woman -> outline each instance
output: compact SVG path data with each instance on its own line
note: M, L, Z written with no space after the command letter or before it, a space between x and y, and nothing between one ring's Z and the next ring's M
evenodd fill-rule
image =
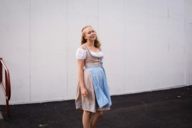
M103 54L101 50L101 45L97 38L96 32L95 31L92 26L84 26L82 30L82 34L81 45L77 50L76 54L78 69L78 86L76 102L76 108L79 109L83 110L82 120L83 128L96 128L96 124L103 114L104 109L105 110L109 110L111 105L112 105L111 98L110 96L105 73L104 69L102 65Z

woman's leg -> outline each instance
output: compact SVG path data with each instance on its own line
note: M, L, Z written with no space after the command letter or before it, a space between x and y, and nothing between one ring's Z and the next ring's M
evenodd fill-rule
M92 115L91 120L91 128L96 128L96 125L99 119L101 119L102 115L103 115L103 111L98 111Z
M83 127L84 128L90 128L90 124L91 112L87 111L83 111L82 119Z

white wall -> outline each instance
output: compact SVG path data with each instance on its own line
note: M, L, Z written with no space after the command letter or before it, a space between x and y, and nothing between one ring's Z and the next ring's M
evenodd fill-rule
M190 0L185 0L185 13L186 11L185 16L185 40L187 47L186 46L187 59L188 57L187 62L187 70L186 74L187 78L186 77L187 84L192 84L192 65L191 67L192 63L192 52L191 47L192 49L192 35L191 37L192 33L192 1Z
M50 101L74 99L76 91L76 71L75 52L80 43L80 31L83 26L89 24L94 26L102 43L103 48L105 55L104 65L106 69L112 95L125 94L155 90L178 87L192 84L192 69L190 66L192 63L192 53L189 48L192 48L191 38L192 30L192 2L188 0L97 0L6 0L0 0L0 55L5 61L10 69L12 86L12 96L11 103L15 104L41 102ZM4 103L2 96L0 94L0 104Z

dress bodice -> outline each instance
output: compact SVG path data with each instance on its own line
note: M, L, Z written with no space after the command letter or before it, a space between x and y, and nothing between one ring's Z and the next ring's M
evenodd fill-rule
M84 45L81 47L85 50L86 50L85 66L85 67L89 67L92 66L90 67L97 66L102 66L103 62L102 63L103 55L101 52L101 56L96 56Z

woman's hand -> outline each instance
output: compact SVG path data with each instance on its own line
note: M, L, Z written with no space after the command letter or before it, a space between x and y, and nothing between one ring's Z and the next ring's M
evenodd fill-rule
M81 95L83 96L87 96L88 94L88 92L86 88L84 87L82 87L81 90Z

